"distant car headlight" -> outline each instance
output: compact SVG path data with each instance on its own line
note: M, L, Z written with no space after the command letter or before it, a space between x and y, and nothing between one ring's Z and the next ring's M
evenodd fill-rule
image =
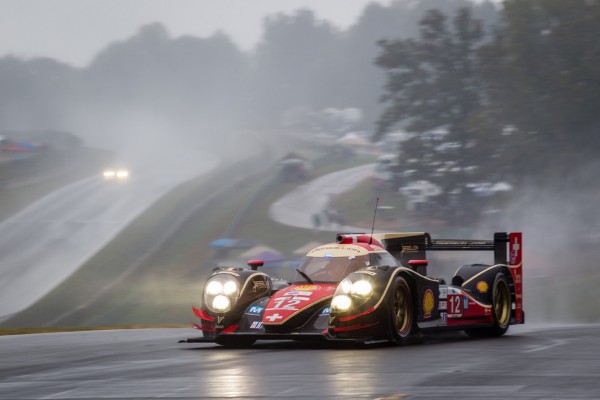
M102 172L104 173L102 174L105 179L111 180L113 179L124 180L128 178L130 174L128 170L124 169L108 169Z
M215 274L206 283L204 293L204 303L210 311L217 313L224 313L230 310L238 299L240 290L239 282L232 276L228 274Z

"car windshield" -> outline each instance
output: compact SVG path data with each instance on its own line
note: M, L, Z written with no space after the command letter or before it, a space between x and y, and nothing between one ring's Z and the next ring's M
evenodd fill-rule
M338 283L347 275L361 268L369 265L369 255L361 255L357 256L329 257L313 257L307 256L302 264L298 269L303 272L314 282L329 283ZM298 274L293 283L301 283L306 281L303 277Z

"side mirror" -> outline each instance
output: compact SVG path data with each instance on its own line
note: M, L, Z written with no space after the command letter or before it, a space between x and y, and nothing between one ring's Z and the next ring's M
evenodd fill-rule
M262 260L249 260L248 262L247 260L247 265L254 271L255 271L260 267L264 265L264 261Z

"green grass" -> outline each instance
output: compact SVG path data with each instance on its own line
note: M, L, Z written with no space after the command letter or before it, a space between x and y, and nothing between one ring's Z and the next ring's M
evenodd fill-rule
M53 291L31 307L0 325L5 328L30 328L63 326L78 327L172 324L180 324L190 320L190 306L197 303L203 281L212 268L224 262L241 266L243 261L236 258L236 254L219 254L209 246L209 242L225 235L255 239L292 257L292 251L312 240L324 242L332 241L332 233L320 232L283 226L270 220L268 213L270 204L295 187L299 183L275 183L276 173L270 164L263 161L264 157L245 165L237 164L222 168L209 175L182 185L159 201L123 231L108 245ZM176 217L195 203L200 193L219 193L216 197L190 216L169 239L147 257L143 257L149 248L156 245L154 235L147 233L161 231ZM336 164L324 163L312 172L314 177L367 162L372 159L359 157ZM245 179L240 179L244 174L239 171L258 171ZM224 189L223 181L234 183Z

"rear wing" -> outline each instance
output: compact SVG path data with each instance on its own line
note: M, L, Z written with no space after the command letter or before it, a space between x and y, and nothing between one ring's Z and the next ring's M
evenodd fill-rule
M408 265L408 261L412 259L426 259L426 251L494 251L494 264L514 264L519 263L516 261L517 255L520 263L520 248L522 233L514 233L498 232L494 234L493 239L489 240L455 239L433 239L429 233L425 232L408 232L404 233L382 233L372 235L373 239L379 242L383 247L400 261L404 265Z

